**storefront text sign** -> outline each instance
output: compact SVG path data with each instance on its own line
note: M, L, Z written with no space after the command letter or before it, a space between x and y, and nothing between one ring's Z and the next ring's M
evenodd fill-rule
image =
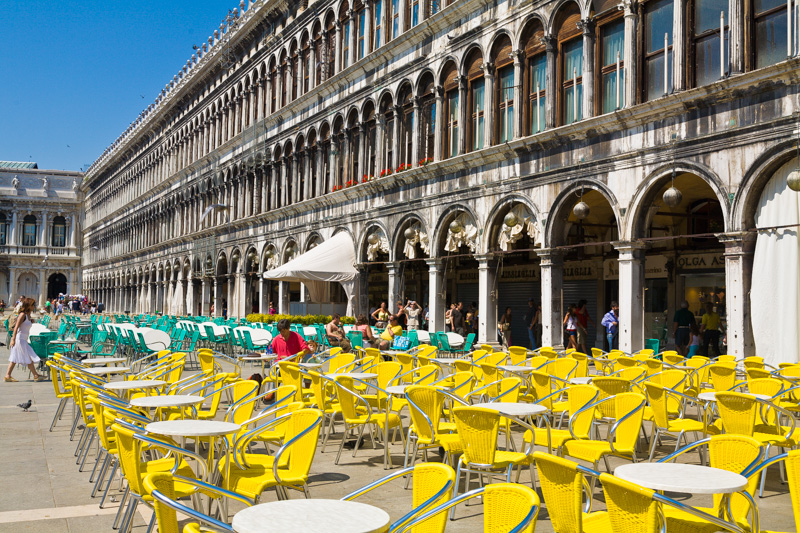
M668 274L666 266L667 260L667 256L647 256L645 262L645 278L667 278ZM604 280L615 280L619 279L619 265L617 259L606 259L603 264L604 270Z
M722 269L726 266L723 253L707 253L705 254L680 254L677 258L677 266L679 270L697 270Z
M598 276L599 264L593 261L579 261L575 262L565 262L563 268L563 280L580 280L597 279Z
M531 281L540 281L540 268L538 264L531 264L529 265L517 265L509 266L503 265L498 272L500 282ZM459 270L457 273L457 280L461 283L478 283L478 271L473 269L471 270Z

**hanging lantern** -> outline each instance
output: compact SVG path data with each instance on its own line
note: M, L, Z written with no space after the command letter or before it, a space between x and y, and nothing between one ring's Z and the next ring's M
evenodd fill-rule
M511 228L517 225L519 221L517 216L514 212L510 212L504 217L504 221L505 225Z
M211 257L208 257L206 261L206 267L210 269L211 268L213 267L213 261Z
M578 220L583 220L588 217L590 212L590 208L588 204L581 199L573 208L573 213Z
M274 250L271 248L270 248L265 252L265 256L268 260L274 257Z
M289 244L286 249L286 255L289 256L293 255L294 253L294 244Z
M414 238L415 236L415 231L413 228L409 227L404 231L404 235L406 239L406 240L410 240Z
M377 234L373 233L368 236L367 240L369 244L374 246L375 245L379 242L379 238Z
M800 169L794 169L787 177L787 185L791 190L795 191L800 192Z
M457 234L461 232L463 228L460 222L456 219L450 223L449 228L450 232L454 234Z
M682 193L673 185L664 192L663 196L663 200L665 204L669 207L677 207L681 203L682 199Z

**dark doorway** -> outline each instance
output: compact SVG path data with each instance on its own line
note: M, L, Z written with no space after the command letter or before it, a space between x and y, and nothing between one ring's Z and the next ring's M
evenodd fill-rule
M67 294L67 278L61 273L54 273L48 279L47 299L52 299L57 297L61 294Z

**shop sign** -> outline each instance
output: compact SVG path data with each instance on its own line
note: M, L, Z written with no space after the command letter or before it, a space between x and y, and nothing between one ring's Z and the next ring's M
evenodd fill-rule
M563 280L579 280L598 279L598 263L594 261L577 261L564 263L563 270Z
M704 254L682 254L677 256L677 268L680 270L699 270L724 269L725 266L724 253L706 253Z
M656 256L646 256L645 263L645 278L667 278L668 274L666 266L667 261L667 257L662 255ZM619 280L619 264L617 259L606 259L604 262L604 280Z
M540 268L538 262L527 265L502 266L499 273L499 282L517 282L540 281ZM471 269L469 270L459 270L457 273L457 281L460 283L479 283L478 270Z

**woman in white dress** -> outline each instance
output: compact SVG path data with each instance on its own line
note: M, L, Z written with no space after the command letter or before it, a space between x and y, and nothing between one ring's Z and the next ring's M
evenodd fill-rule
M17 382L11 375L16 364L22 364L27 365L34 378L35 381L39 381L41 377L36 371L35 364L39 362L40 360L29 343L28 337L32 323L30 316L35 307L35 301L30 298L24 298L21 309L16 321L12 338L10 342L10 353L8 369L4 378L5 382Z

